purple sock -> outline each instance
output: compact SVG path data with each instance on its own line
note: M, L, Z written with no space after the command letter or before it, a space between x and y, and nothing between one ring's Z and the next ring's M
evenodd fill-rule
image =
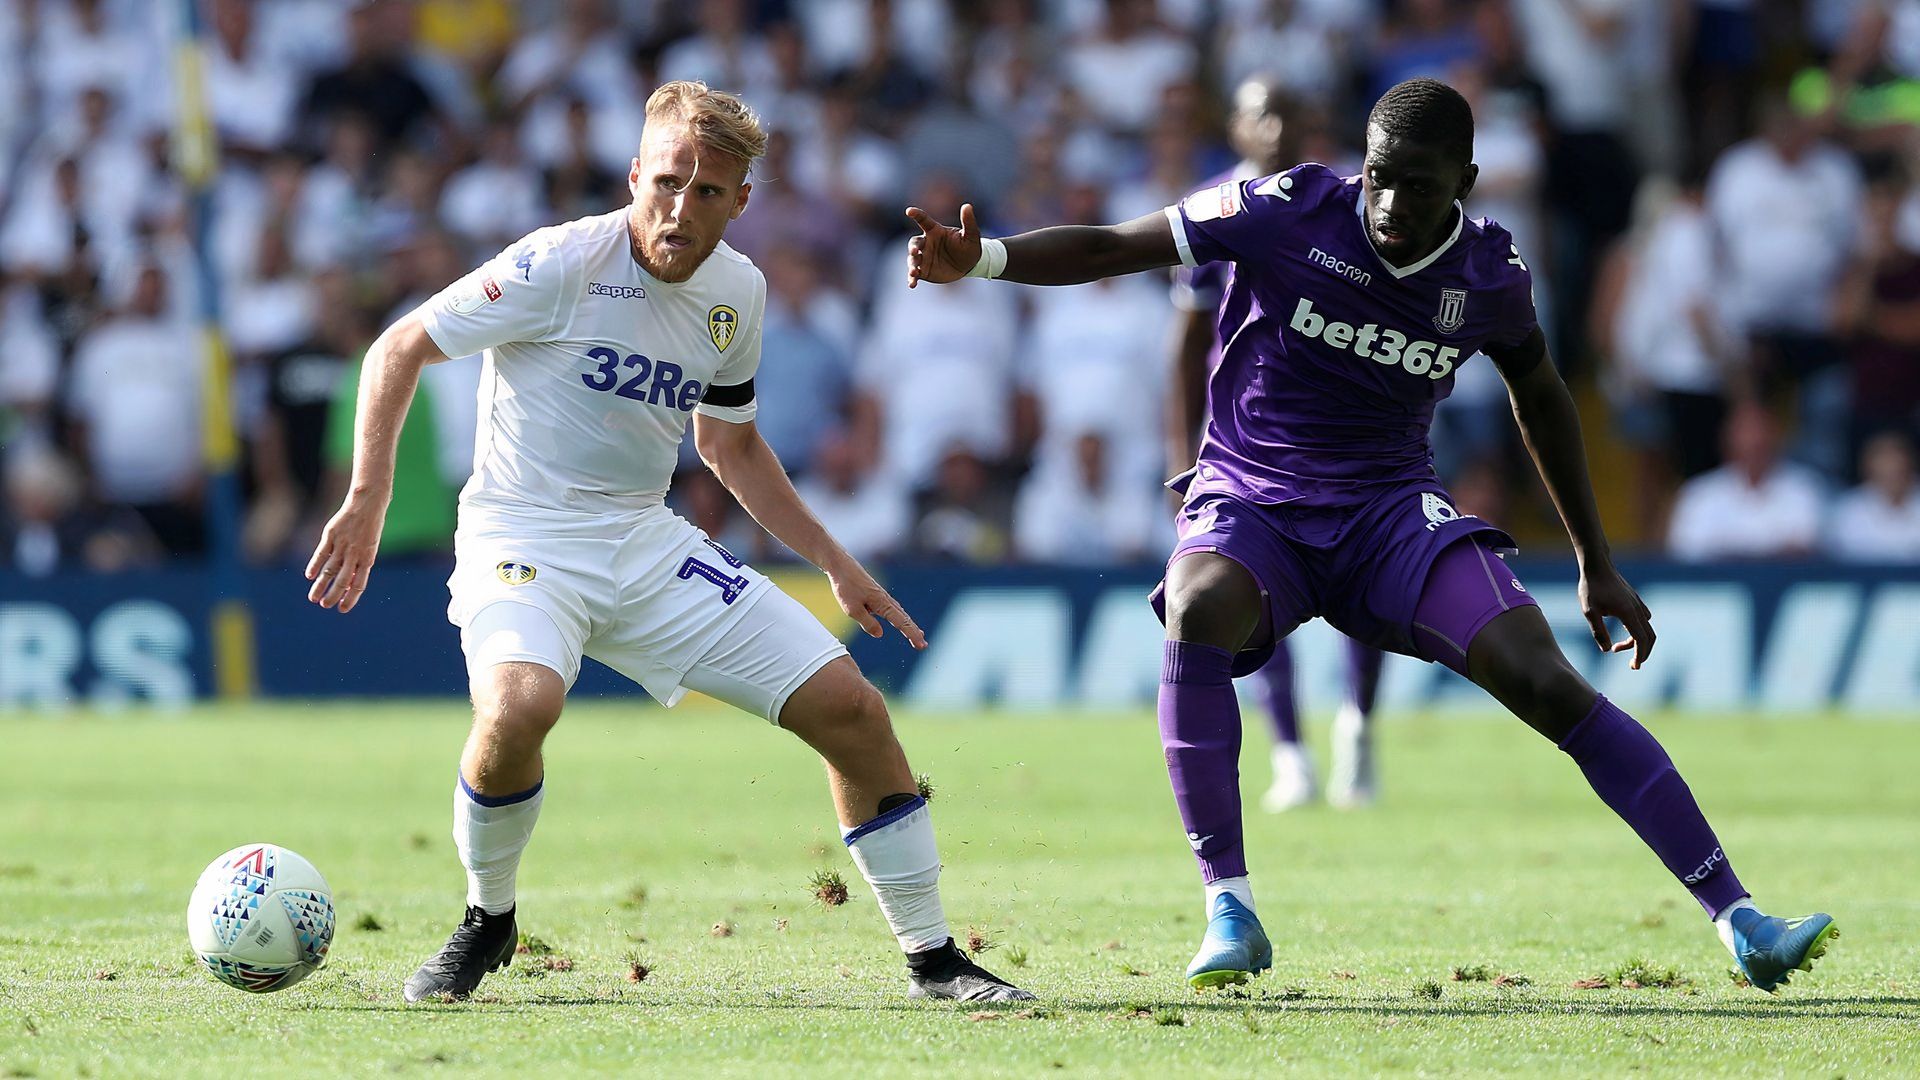
M1347 641L1347 670L1350 699L1363 715L1371 715L1374 707L1385 654L1382 650L1361 643L1350 638Z
M1644 727L1602 695L1597 697L1591 712L1558 744L1580 767L1599 797L1628 823L1711 916L1747 895L1693 796L1661 745Z
M1198 643L1167 641L1158 700L1159 729L1174 796L1205 882L1246 875L1242 835L1238 764L1241 743L1241 723L1230 672L1232 655L1223 649Z
M1285 642L1277 642L1272 658L1252 676L1257 695L1270 721L1275 742L1295 744L1299 742L1298 716L1294 690L1293 667L1289 650Z

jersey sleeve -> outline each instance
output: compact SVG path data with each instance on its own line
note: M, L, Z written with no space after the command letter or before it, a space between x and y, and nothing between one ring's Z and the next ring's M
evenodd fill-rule
M700 414L731 423L743 424L753 420L758 412L753 383L761 359L766 287L764 278L756 276L755 299L741 332L733 340L695 410Z
M1324 165L1304 164L1282 173L1245 181L1229 180L1193 193L1165 209L1182 265L1191 268L1218 261L1232 261L1272 250L1277 230L1285 230L1307 202L1317 200L1328 179L1339 182Z
M1523 343L1540 328L1533 296L1531 272L1510 235L1506 239L1505 266L1506 274L1503 281L1504 316L1487 340L1487 346L1497 349L1510 349Z
M565 298L569 295L565 248L537 232L510 247L426 301L419 310L425 331L447 357L465 357L505 343L542 341L558 333L564 320Z

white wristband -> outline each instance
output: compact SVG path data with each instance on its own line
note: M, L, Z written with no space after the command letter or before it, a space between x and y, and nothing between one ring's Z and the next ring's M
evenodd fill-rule
M1008 259L1007 247L1003 241L993 238L982 238L982 256L965 276L991 279L998 278L1005 269Z

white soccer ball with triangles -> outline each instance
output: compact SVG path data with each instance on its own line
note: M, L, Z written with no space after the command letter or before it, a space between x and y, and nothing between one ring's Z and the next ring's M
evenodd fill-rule
M272 844L248 844L230 850L211 863L200 876L187 909L189 937L197 957L216 979L247 992L264 993L289 988L323 965L334 931L334 912L329 885L315 867L300 855Z

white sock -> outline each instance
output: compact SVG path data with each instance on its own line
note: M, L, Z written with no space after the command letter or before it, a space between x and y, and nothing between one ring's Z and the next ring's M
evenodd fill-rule
M1245 876L1217 879L1205 885L1205 894L1206 914L1210 919L1216 898L1223 893L1232 895L1251 912L1255 911L1253 895L1249 878Z
M1737 957L1734 941L1734 933L1731 921L1732 912L1744 908L1758 910L1750 898L1742 898L1722 910L1713 920L1715 928L1720 939L1729 952Z
M913 953L941 945L951 938L938 891L940 864L927 803L918 797L870 821L841 832L857 869L872 888L880 908L903 951Z
M454 818L453 835L462 865L466 868L468 880L468 906L478 906L490 914L504 913L515 905L516 875L520 859L533 831L544 797L543 781L526 792L500 797L474 794L462 777L457 784L453 800Z

